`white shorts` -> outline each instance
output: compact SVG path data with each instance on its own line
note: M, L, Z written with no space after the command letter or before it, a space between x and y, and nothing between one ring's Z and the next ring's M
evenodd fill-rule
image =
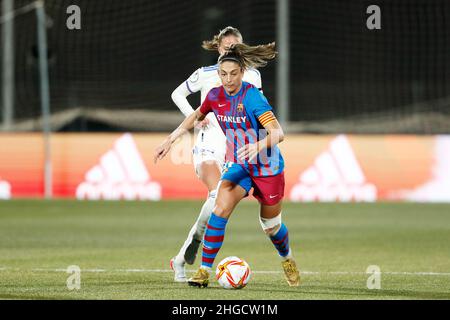
M195 144L192 151L193 153L193 158L194 168L197 175L199 175L198 170L199 166L202 162L209 161L214 161L218 164L218 169L221 170L224 164L226 148L226 139L221 129L218 128L210 124L207 128L200 130L197 136Z

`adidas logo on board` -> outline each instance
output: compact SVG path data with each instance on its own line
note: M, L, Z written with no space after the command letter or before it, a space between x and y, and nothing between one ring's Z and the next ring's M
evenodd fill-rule
M343 202L354 201L363 201L372 202L377 200L377 189L375 185L367 182L365 177L348 140L345 135L340 135L331 141L328 149L320 154L316 159L313 165L308 168L300 175L298 183L293 186L290 195L290 200L307 202L312 201L339 201Z
M147 169L133 139L131 134L127 133L122 136L114 143L114 147L103 155L98 163L85 174L85 181L78 185L75 196L79 199L84 199L95 200L99 199L112 200L152 200L156 201L161 199L161 185L154 181L152 181Z

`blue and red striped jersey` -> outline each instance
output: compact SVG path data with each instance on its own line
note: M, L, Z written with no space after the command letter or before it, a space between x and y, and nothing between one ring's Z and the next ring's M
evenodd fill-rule
M284 168L284 160L278 147L275 146L269 149L265 149L253 160L249 162L247 158L244 162L237 158L237 150L246 144L251 143L255 143L263 138L268 134L263 125L275 120L271 107L266 98L256 87L249 83L243 82L240 90L236 95L231 96L224 90L223 86L217 87L210 90L200 108L201 113L205 115L210 112L214 113L217 120L227 139L227 146L226 161L240 164L253 176L271 176L276 175L282 172Z

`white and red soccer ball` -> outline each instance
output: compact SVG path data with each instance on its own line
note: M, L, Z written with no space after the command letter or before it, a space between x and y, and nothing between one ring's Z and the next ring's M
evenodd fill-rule
M216 269L216 278L221 286L226 289L240 289L245 287L249 281L251 277L251 270L247 262L235 256L231 256L226 258L219 262Z

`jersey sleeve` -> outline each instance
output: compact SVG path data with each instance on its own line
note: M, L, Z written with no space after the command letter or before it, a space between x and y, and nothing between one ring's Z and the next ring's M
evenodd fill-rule
M260 122L263 127L265 127L270 123L276 120L276 119L272 111L268 111L262 114L258 117L258 121Z
M247 94L248 96L249 94L251 110L260 123L264 127L271 122L275 121L276 119L273 113L273 110L271 106L268 102L266 97L256 88L250 88Z
M190 95L191 94L190 90L189 92L185 83L182 83L172 92L171 97L172 99L175 104L183 114L187 117L191 115L194 111L192 106L190 104L186 97Z
M209 97L209 92L208 94L200 107L200 111L203 115L207 115L208 113L212 111L212 109Z
M202 79L203 73L202 68L198 68L185 82L185 84L190 93L195 93L201 90L202 86Z
M262 91L262 83L261 76L260 72L256 69L252 69L254 68L246 70L245 75L243 80L250 83L256 87L259 91Z

